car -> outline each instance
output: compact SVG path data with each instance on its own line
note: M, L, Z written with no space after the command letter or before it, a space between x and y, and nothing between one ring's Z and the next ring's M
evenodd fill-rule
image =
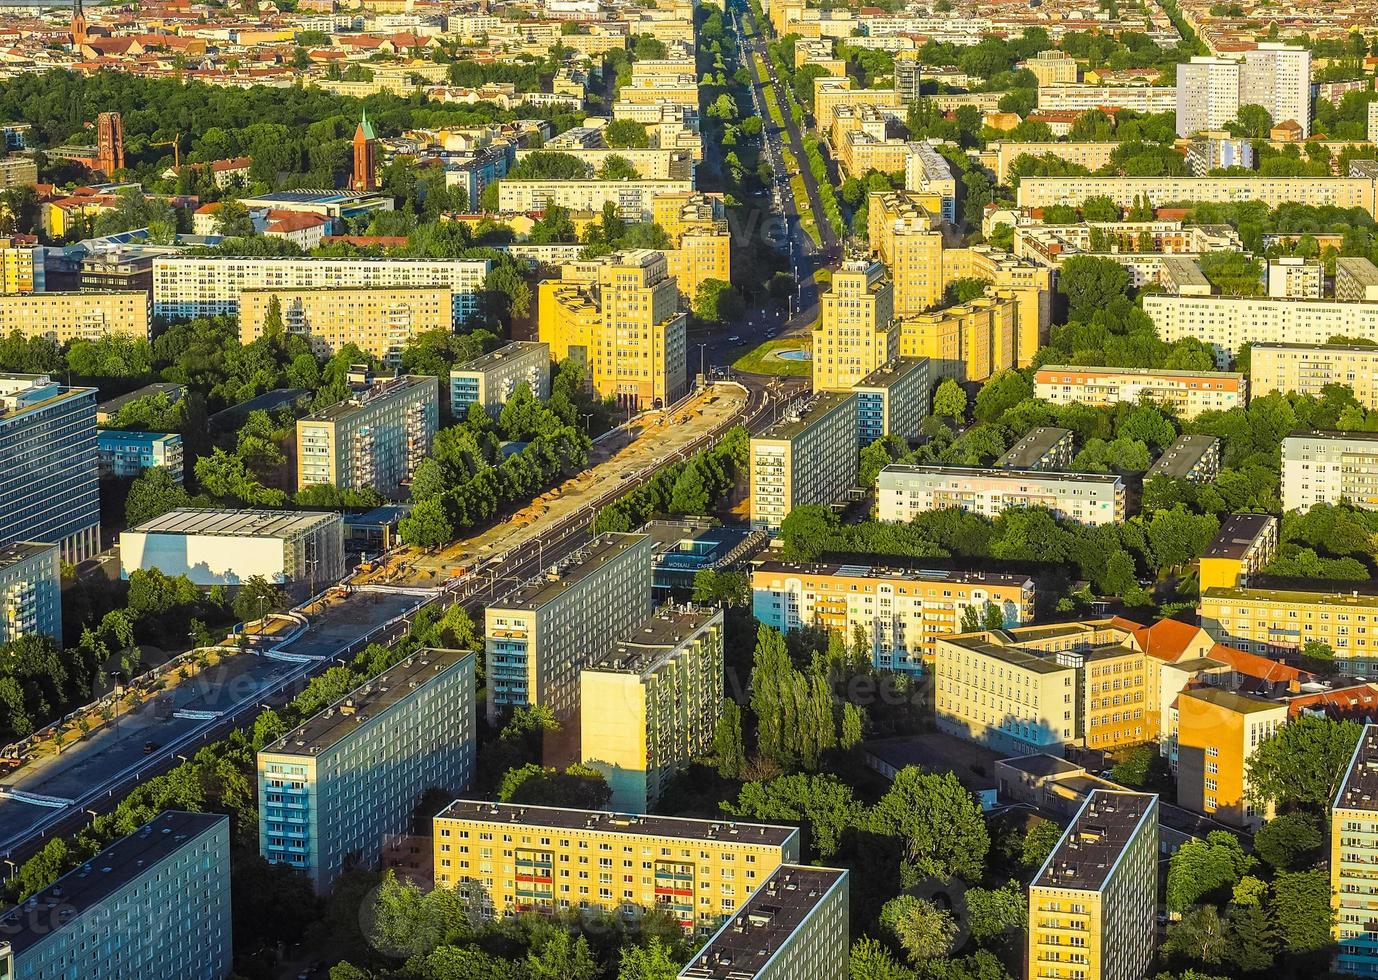
M740 343L742 338L738 335L732 335L727 338L728 342L733 344Z
M153 741L145 741L143 749L145 755L151 754L159 748L159 744Z
M773 329L767 331L765 335L767 339L773 339L776 335L776 331Z

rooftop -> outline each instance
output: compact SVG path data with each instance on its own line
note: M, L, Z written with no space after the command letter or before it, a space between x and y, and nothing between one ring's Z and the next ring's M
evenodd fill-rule
M133 833L117 841L86 862L0 917L0 928L16 957L39 943L54 932L94 908L135 879L169 857L192 840L228 824L228 817L222 814L165 811Z
M335 512L309 511L237 510L178 508L132 529L135 533L149 533L222 536L229 537L278 537L312 529L323 523L340 520Z
M1097 789L1091 794L1032 883L1034 887L1098 891L1105 885L1135 833L1156 809L1157 795L1110 791Z
M849 392L824 392L814 396L802 410L786 416L752 439L753 442L760 440L787 441L794 439L827 414L855 396Z
M1245 602L1273 602L1299 604L1314 604L1372 609L1378 609L1378 594L1361 593L1356 590L1346 593L1324 592L1311 592L1296 590L1282 590L1255 588L1209 588L1202 594L1202 600Z
M438 397L438 379L432 375L405 376L380 380L371 386L354 391L347 399L301 418L298 423L331 423L340 421L360 411L369 405L380 400L419 392L428 387Z
M833 563L803 563L768 560L755 564L755 569L763 573L785 575L829 576L911 582L925 582L953 584L996 585L1033 587L1033 580L1027 575L969 570L912 569Z
M368 681L263 749L262 753L316 756L337 744L368 720L382 715L418 688L466 660L474 657L473 652L433 649L423 649Z
M1213 705L1238 714L1248 714L1286 707L1280 702L1259 697L1250 696L1215 687L1187 688L1179 694L1178 698L1189 698Z
M1275 350L1362 353L1378 357L1378 345L1315 344L1283 343L1255 343L1251 345L1251 350Z
M928 358L897 358L878 368L852 386L854 390L888 388L911 373L924 367Z
M133 391L120 395L99 403L96 410L101 414L114 414L127 404L145 397L164 395L172 402L176 402L181 396L185 389L184 385L176 383L153 383L141 387Z
M97 430L98 441L107 441L136 442L150 445L161 440L181 441L181 435L177 433L170 433L133 430L126 430L102 428Z
M1097 375L1123 375L1174 378L1200 378L1242 380L1244 375L1238 372L1204 371L1126 367L1084 366L1049 364L1037 369L1036 378L1048 373L1092 374Z
M29 411L75 397L89 395L93 401L97 390L93 388L66 387L54 381L47 375L0 373L0 422L15 418Z
M720 929L679 973L680 980L748 980L766 973L774 957L829 894L846 880L846 870L782 864L770 877ZM844 935L837 941L848 942Z
M995 462L994 466L1001 469L1017 470L1026 468L1041 461L1052 451L1065 441L1070 441L1073 434L1071 430L1052 426L1039 426L1025 435Z
M579 830L602 833L618 833L649 837L665 837L688 840L713 841L775 847L783 846L800 832L796 827L738 822L637 814L622 814L600 811L501 803L460 799L448 805L435 818L491 822L536 829Z
M549 345L541 342L523 341L513 341L495 350L458 365L452 369L451 374L466 372L480 372L488 369L500 362L514 358L534 354L542 348L549 357Z
M1231 515L1225 519L1218 534L1203 554L1202 558L1223 559L1242 559L1258 539L1268 532L1269 528L1277 526L1277 519L1267 514L1240 513Z
M672 653L693 636L715 624L721 629L722 610L666 604L641 623L631 635L618 641L614 647L596 661L588 665L583 669L609 673L647 674L667 660Z
M1144 475L1145 480L1155 476L1164 476L1176 479L1183 479L1188 477L1193 469L1220 441L1217 437L1206 435L1181 435L1169 446Z
M13 542L0 547L0 571L57 549L58 545L30 542Z
M947 465L929 465L889 464L882 469L881 476L904 474L1010 480L1023 479L1033 481L1071 482L1122 486L1123 479L1116 474L1083 473L1018 469L1000 469L996 468Z
M564 593L570 586L595 573L604 563L650 539L648 535L640 533L605 532L592 540L586 545L539 578L520 587L503 600L490 604L489 610L535 610Z
M1378 725L1368 724L1364 729L1350 762L1349 767L1335 800L1335 808L1369 811L1378 811Z
M1292 433L1285 437L1283 441L1284 452L1288 442L1294 440L1320 441L1352 443L1378 443L1378 433L1354 431L1327 431L1311 430L1309 431Z

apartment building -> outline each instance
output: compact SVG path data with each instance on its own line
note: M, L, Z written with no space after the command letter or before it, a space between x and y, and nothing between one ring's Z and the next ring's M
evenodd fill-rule
M1217 536L1201 556L1199 568L1199 587L1202 592L1211 588L1231 589L1248 586L1250 581L1270 562L1277 552L1279 532L1279 519L1266 514L1240 513L1226 517Z
M1367 976L1378 975L1378 934L1370 928L1378 902L1378 879L1373 870L1378 861L1378 725L1366 724L1331 807L1330 859L1329 863L1332 903L1334 913L1333 936L1337 944L1330 968L1339 973Z
M0 158L0 189L31 187L38 182L38 168L36 159L31 156L10 155Z
M35 239L16 237L0 237L0 288L0 293L7 294L41 292L46 291L46 248L35 243Z
M963 621L974 614L982 624L997 613L1006 628L1031 622L1034 614L1035 583L1027 576L998 573L897 569L867 566L767 561L754 564L751 575L753 614L764 624L786 633L806 626L836 632L850 643L864 634L876 667L920 675L933 660L938 638L963 632Z
M384 837L409 832L417 803L434 787L457 793L469 789L474 776L476 747L475 656L473 652L424 649L372 678L257 753L260 853L267 862L287 864L303 872L319 894L326 894L350 861L376 867Z
M1104 750L1153 740L1158 734L1157 677L1148 654L1135 641L1136 625L1123 620L1096 620L937 637L934 665L936 722L939 730L1014 756L1041 753L1061 756L1068 745Z
M709 751L722 705L723 648L723 611L666 605L620 638L612 649L583 668L580 675L580 741L583 764L602 772L613 792L607 807L615 811L640 813L653 809L670 780L693 760Z
M850 975L848 870L796 865L782 865L690 960L677 976L677 980L819 980L846 980Z
M1058 204L1078 206L1092 195L1105 195L1122 208L1131 208L1136 197L1157 205L1186 200L1222 203L1260 201L1271 209L1288 202L1317 206L1333 206L1341 208L1362 208L1371 214L1375 213L1375 182L1368 177L1280 177L1258 176L1203 177L1189 176L1143 177L1132 176L1022 177L1017 193L1017 204L1022 208L1040 208Z
M1334 504L1344 501L1365 509L1378 508L1378 434L1357 432L1312 432L1289 435L1281 441L1281 496L1284 510L1307 510L1317 503Z
M179 977L224 980L232 966L229 817L219 814L166 811L0 916L5 942L0 945L0 972L14 978L80 977L84 980L121 980L132 977Z
M941 305L945 286L943 275L943 240L938 212L920 202L921 195L906 191L875 192L869 195L867 218L868 238L871 254L889 267L893 285L893 309L896 317L921 313Z
M857 395L847 392L822 392L799 410L791 409L785 418L750 440L750 518L753 528L777 532L786 516L797 506L808 504L832 505L856 484L859 464Z
M538 290L538 334L558 362L571 358L582 365L599 395L616 398L620 405L638 409L669 405L687 392L687 315L679 310L679 291L664 254L658 250L636 249L607 256L595 262L570 263L563 267L561 278L542 281Z
M343 523L339 513L329 512L178 508L120 534L121 577L127 579L135 569L157 568L168 576L185 575L197 586L236 585L257 574L273 583L307 588L308 596L321 587L344 577Z
M1020 305L1015 297L994 293L962 305L905 317L900 322L900 354L906 357L927 357L932 365L935 378L952 378L959 381L980 381L1016 364L1016 347L1022 330Z
M939 218L951 224L957 222L956 201L956 190L958 179L953 165L933 146L925 142L913 142L908 144L904 165L906 191L937 194L940 199Z
M1122 478L1113 474L1074 473L932 465L891 465L882 468L878 481L878 517L883 521L909 523L920 512L955 507L993 518L1009 507L1044 507L1058 517L1092 525L1121 522L1126 517L1126 490Z
M1336 300L1347 302L1371 302L1378 301L1378 267L1366 257L1350 257L1342 256L1335 259L1334 296Z
M166 255L155 258L153 270L153 305L155 315L172 319L239 314L242 291L268 291L293 294L322 291L360 290L409 291L417 289L449 289L451 296L451 326L468 320L477 313L491 265L489 260L388 258L258 257L207 255ZM355 296L358 316L371 308L365 304L376 301L379 316L385 316L389 300ZM419 333L429 298L412 300L418 304L409 315L416 318Z
M0 458L8 461L0 470L0 546L21 540L57 544L62 561L78 563L101 551L95 388L68 388L54 382L46 375L0 374Z
M992 362L991 371L997 372L1008 366L1026 367L1031 365L1037 351L1047 340L1052 314L1053 270L1030 261L1017 258L987 245L979 245L966 248L948 249L943 252L943 288L961 278L984 278L992 283L990 293L992 298L1011 302L1015 309L1015 325L1014 360L1012 365L997 358Z
M1206 130L1190 140L1187 147L1186 162L1194 176L1207 177L1212 170L1234 167L1242 167L1248 170L1254 170L1255 156L1253 143L1249 139L1232 137L1227 130Z
M493 722L504 708L531 705L546 705L560 718L568 718L578 707L580 669L605 654L620 637L627 635L652 613L652 539L646 534L603 533L552 569L485 609L485 643L488 719Z
M1309 134L1311 117L1311 55L1309 49L1272 42L1261 42L1254 48L1243 52L1241 57L1199 56L1179 67L1176 84L1177 135L1183 137L1210 130L1218 130L1235 121L1241 106L1258 104L1268 111L1275 125L1290 121L1299 125L1303 138Z
M1286 343L1308 345L1326 345L1331 337L1342 336L1378 340L1378 303L1212 296L1204 297L1151 295L1143 298L1144 310L1153 320L1162 339L1170 343L1186 337L1196 337L1214 349L1217 365L1225 368L1245 343Z
M1256 343L1250 349L1250 377L1256 393L1289 392L1318 397L1327 385L1340 384L1350 388L1358 402L1368 409L1378 408L1378 346L1287 343Z
M1140 84L1094 84L1085 82L1038 86L1038 107L1042 112L1081 111L1096 109L1116 108L1146 114L1174 111L1176 107L1176 90L1171 87Z
M1017 67L1029 70L1035 77L1039 86L1047 86L1077 83L1079 76L1079 65L1076 59L1059 50L1048 50L1039 53L1035 56L1020 63Z
M812 383L815 391L847 390L898 355L900 323L895 319L893 288L885 265L874 261L848 260L834 273L830 286L821 294L821 314L819 322L812 332Z
M450 405L452 418L462 419L472 404L481 404L495 419L519 385L525 384L533 397L541 401L548 400L550 393L551 363L550 345L542 342L513 341L500 348L450 369Z
M1179 436L1158 458L1144 475L1145 482L1155 477L1163 477L1201 483L1210 482L1219 473L1221 440L1214 436L1189 434Z
M1079 367L1052 364L1038 368L1034 377L1036 397L1061 406L1075 402L1094 406L1113 405L1119 402L1136 403L1146 399L1171 408L1183 418L1191 418L1207 411L1226 411L1247 404L1248 382L1242 373L1133 368Z
M549 179L520 180L505 178L499 182L499 210L503 212L526 212L544 209L553 204L577 211L600 213L606 203L614 203L620 217L633 223L652 220L654 197L667 194L684 194L694 191L694 181L685 179L607 181L594 179L555 180Z
M1254 829L1272 815L1270 810L1260 809L1249 799L1247 764L1259 744L1288 720L1287 703L1213 687L1183 689L1176 697L1178 806L1229 824Z
M151 339L147 293L128 291L121 292L34 292L0 295L0 335L7 336L17 332L28 338L46 338L58 344L82 340L95 341L111 335L146 340Z
M105 429L97 431L98 464L101 475L129 478L137 477L147 469L157 466L166 469L175 481L180 483L183 479L183 442L181 434Z
M1158 796L1096 789L1088 797L1029 886L1028 977L1032 980L1058 980L1065 977L1122 980L1147 976L1157 943L1157 904L1159 845Z
M37 635L49 636L60 649L62 645L61 593L60 563L57 546L28 542L16 542L0 547L0 645L26 636Z
M701 284L710 279L731 282L731 234L728 226L724 202L721 195L694 192L657 195L652 200L652 220L663 229L674 247L665 250L668 274L675 279L685 306L692 304Z
M1266 276L1268 297L1273 298L1318 299L1322 297L1325 278L1325 267L1317 260L1293 257L1282 257L1268 260Z
M781 865L799 862L800 830L792 827L496 803L460 799L434 817L435 883L439 889L476 885L483 914L489 916L584 909L628 913L656 909L673 916L685 930L707 935L739 908Z
M1197 611L1200 624L1218 642L1273 658L1299 653L1310 640L1327 645L1334 652L1338 670L1360 678L1371 674L1373 661L1378 660L1378 596L1360 593L1316 592L1254 588L1204 588ZM1370 635L1370 623L1376 629Z
M854 384L851 389L857 398L858 430L859 444L863 447L886 435L894 435L910 442L918 439L920 423L928 414L931 401L931 385L928 372L929 364L927 358L907 358L897 357L876 369Z
M1070 465L1074 456L1074 439L1072 430L1051 426L1041 426L1035 428L1021 438L993 464L996 469L1032 471L1055 471L1063 469Z
M349 343L388 363L396 362L402 350L422 333L453 330L454 314L452 290L447 286L387 288L382 287L295 289L247 288L238 293L240 342L247 345L268 332L275 307L284 332L306 338L317 357L327 358Z
M349 399L299 419L296 426L297 489L324 484L350 490L374 489L391 498L400 495L422 461L430 456L431 447L439 425L439 380L431 375L409 375L374 382L366 373L355 374Z

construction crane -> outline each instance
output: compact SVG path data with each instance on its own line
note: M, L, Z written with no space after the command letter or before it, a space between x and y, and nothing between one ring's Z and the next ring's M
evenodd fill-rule
M151 147L166 146L172 146L174 150L174 170L180 173L180 149L179 145L180 133L172 140L166 141L152 142L148 145Z

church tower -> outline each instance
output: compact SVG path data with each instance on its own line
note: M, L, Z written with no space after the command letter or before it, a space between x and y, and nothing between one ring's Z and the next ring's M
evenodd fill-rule
M87 25L82 0L74 0L70 25L70 30L73 48L78 49L87 42Z
M376 174L377 166L377 150L375 133L367 118L365 109L353 138L353 171L349 189L357 191L374 191L378 187Z

